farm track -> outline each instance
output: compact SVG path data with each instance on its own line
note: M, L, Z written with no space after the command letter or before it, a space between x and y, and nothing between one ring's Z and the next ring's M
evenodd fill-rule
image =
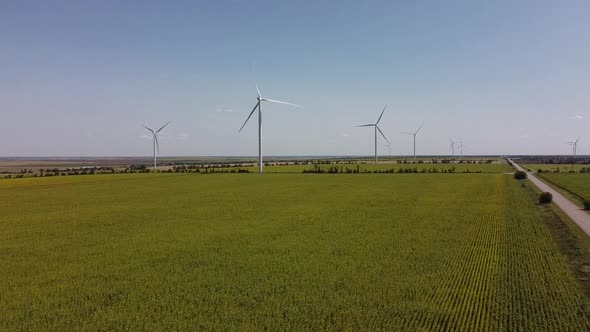
M543 192L550 192L553 196L553 202L565 213L590 237L590 214L587 213L570 200L563 195L558 191L537 178L531 172L527 172L529 180ZM510 160L517 169L526 172L524 168Z

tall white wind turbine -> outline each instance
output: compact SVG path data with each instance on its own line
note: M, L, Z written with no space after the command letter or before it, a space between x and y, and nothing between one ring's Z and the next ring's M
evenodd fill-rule
M422 123L418 129L414 132L405 132L405 134L413 135L413 136L414 160L416 159L416 137L418 133L421 129L423 127L424 123Z
M256 84L257 96L257 102L256 104L250 113L248 117L242 126L239 130L238 133L242 131L242 130L253 114L258 108L258 137L259 159L259 173L263 174L262 153L262 115L261 106L262 102L268 102L288 105L300 108L304 108L298 105L286 102L264 98L262 97L257 85Z
M168 122L163 126L156 131L142 124L142 126L151 132L153 137L153 146L154 166L154 170L157 169L157 154L159 154L159 145L157 136L159 132L167 126L170 122Z
M356 126L357 127L374 127L374 140L375 146L374 144L375 160L375 165L377 162L377 131L378 131L388 144L389 143L390 143L386 137L378 126L378 124L380 121L386 109L387 105L385 105L376 123Z

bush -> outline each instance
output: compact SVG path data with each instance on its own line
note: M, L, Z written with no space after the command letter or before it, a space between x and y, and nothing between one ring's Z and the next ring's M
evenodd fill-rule
M527 173L523 171L516 171L514 174L514 178L518 180L523 180L527 178Z
M539 199L539 203L543 204L547 204L552 202L552 198L553 198L551 193L547 192L544 192L540 194Z
M583 206L584 204L584 209L586 210L590 210L590 200L586 200L588 201L584 201Z

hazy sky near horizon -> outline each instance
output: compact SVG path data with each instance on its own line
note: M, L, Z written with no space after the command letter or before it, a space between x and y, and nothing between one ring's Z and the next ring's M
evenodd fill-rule
M374 122L385 104L389 105L380 126L392 143L392 154L411 154L412 136L401 134L425 123L418 137L418 154L446 154L449 150L448 137L463 137L466 154L570 154L571 148L565 143L582 135L579 154L590 154L590 2L586 0L556 1L194 1L81 1L0 1L0 156L146 156L151 154L151 139L140 123L156 128L171 120L160 139L161 155L257 155L256 117L238 135L237 131L256 102L255 81L265 97L296 103L305 106L304 110L270 104L264 105L263 148L265 155L370 155L373 150L373 129L353 126ZM378 140L381 154L388 152L383 140Z

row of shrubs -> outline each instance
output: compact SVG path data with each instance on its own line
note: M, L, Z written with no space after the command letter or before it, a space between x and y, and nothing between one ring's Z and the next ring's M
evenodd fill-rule
M241 168L234 168L226 169L228 168L223 169L216 167L193 168L184 168L174 167L173 169L169 169L164 172L171 173L200 173L204 174L217 173L250 173L250 170Z
M270 162L263 163L266 166L279 166L302 165L348 165L367 164L373 162L367 161L345 160L304 160L302 161ZM467 160L445 159L433 159L429 161L419 160L415 161L411 160L393 160L395 164L450 164L454 163L461 164L490 164L494 162L494 159L478 160ZM243 167L244 164L256 164L256 162L244 162L233 164L221 163L200 163L177 165L173 167L177 168L195 169L202 168L238 168ZM161 164L165 166L170 164Z
M558 167L550 170L537 169L537 173L563 173L561 172L568 173L590 173L590 167L582 167L576 172L577 171L572 171L571 168L567 168L563 171Z
M155 172L168 173L199 173L203 174L218 173L250 173L250 170L241 168L231 169L219 169L216 167L210 167L190 169L184 168L175 168L162 171L158 170L154 171L146 167L128 167L122 170L98 168L78 169L61 170L57 169L45 170L41 170L37 173L31 173L27 172L16 174L8 174L1 177L4 179L16 179L28 177L45 177L64 176L83 175L106 174L122 174L145 173Z
M361 170L359 165L356 166L356 168L352 168L339 166L333 166L325 168L316 165L311 169L304 169L301 173L316 173L320 174L324 173L333 174L341 174L376 173L456 173L456 168L452 167L448 169L426 168L418 169L417 167L411 168L399 168L396 170L395 168L376 170L367 170L365 169ZM473 172L467 170L462 173L481 173L481 171Z

